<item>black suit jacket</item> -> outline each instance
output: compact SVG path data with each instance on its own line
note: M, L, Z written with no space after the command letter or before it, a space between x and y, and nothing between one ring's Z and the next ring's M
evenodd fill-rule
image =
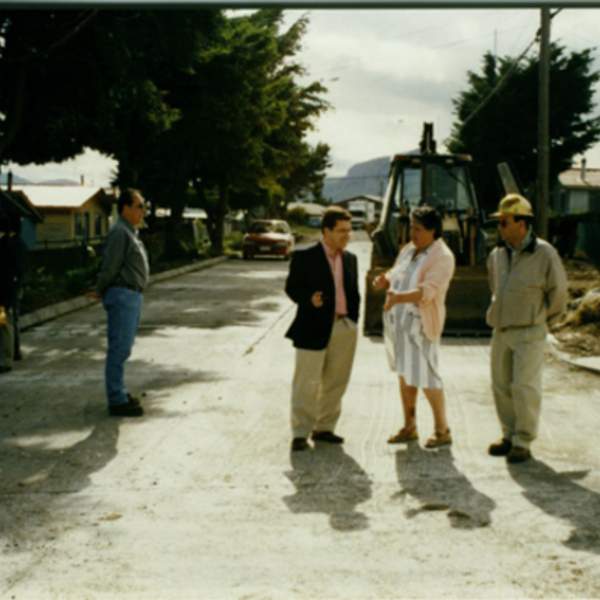
M332 332L335 314L335 286L332 272L322 244L318 243L306 249L294 251L285 288L286 293L297 305L296 317L285 335L293 341L295 347L303 349L321 350L327 347ZM344 287L347 301L348 317L356 323L358 321L360 298L358 287L358 269L356 255L344 250L342 256ZM323 291L324 306L315 309L310 299L317 291Z

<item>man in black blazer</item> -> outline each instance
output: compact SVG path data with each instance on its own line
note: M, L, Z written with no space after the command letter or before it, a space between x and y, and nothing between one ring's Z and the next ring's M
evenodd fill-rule
M285 337L292 339L296 350L296 360L292 391L291 423L293 436L292 450L300 451L309 448L307 439L312 432L312 440L341 444L345 440L334 433L341 411L342 397L349 381L356 347L360 297L358 287L358 269L356 256L345 250L351 236L351 215L341 207L331 207L325 211L321 222L322 238L317 244L293 254L285 289L286 293L297 305L297 314Z

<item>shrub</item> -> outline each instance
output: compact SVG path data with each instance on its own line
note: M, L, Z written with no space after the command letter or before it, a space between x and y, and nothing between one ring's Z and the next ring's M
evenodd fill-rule
M288 210L286 216L286 220L292 224L303 225L307 224L308 217L307 213L305 209L301 207L295 207Z

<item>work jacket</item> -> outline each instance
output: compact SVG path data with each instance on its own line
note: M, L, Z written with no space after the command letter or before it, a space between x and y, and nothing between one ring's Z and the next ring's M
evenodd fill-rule
M520 251L510 251L502 241L491 253L488 259L488 270L489 282L492 295L490 307L487 312L487 322L491 327L499 329L549 324L560 316L565 311L568 285L565 271L558 253L549 243L532 234L530 242Z

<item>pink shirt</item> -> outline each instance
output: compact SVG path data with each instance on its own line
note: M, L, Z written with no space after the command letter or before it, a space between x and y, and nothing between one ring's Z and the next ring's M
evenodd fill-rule
M347 315L347 302L344 288L343 273L342 252L332 250L323 239L321 241L327 258L331 268L334 280L336 300L335 307L335 314L338 316L343 316Z
M419 280L416 287L422 290L423 294L419 306L424 332L427 338L434 342L439 342L443 331L446 313L445 300L448 288L455 270L455 257L442 238L434 240L430 250L424 258L419 275ZM402 248L397 260L396 265L404 254L415 248L414 243L410 242Z

